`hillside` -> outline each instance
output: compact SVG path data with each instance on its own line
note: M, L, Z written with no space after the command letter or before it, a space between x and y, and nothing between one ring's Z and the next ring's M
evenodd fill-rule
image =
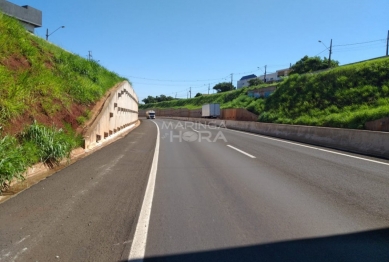
M188 99L175 100L153 104L140 105L142 109L153 108L200 108L203 103L220 103L222 108L245 108L259 116L259 121L264 122L321 126L363 129L365 122L378 119L389 115L389 57L386 57L339 67L326 71L314 74L292 75L276 85L278 89L267 99L247 97L247 90L266 87L266 85L241 89L228 92Z
M23 175L28 167L38 162L43 162L49 166L57 165L64 158L68 157L72 149L82 145L82 137L76 133L76 129L86 122L92 115L91 111L108 90L125 79L99 65L96 61L89 61L77 55L72 54L44 40L29 33L14 19L0 13L0 193L8 187L13 179L23 179Z
M245 108L250 111L258 115L263 111L265 100L260 98L258 99L247 96L247 91L251 89L260 88L258 87L251 88L244 88L236 90L220 93L205 95L198 97L187 99L181 99L162 102L157 103L143 104L139 105L139 109L160 108L158 109L169 108L181 108L196 109L201 108L203 104L210 103L217 103L221 104L221 108ZM259 87L264 87L269 85L263 85Z
M101 98L106 91L117 83L125 80L116 74L107 70L94 61L89 61L79 56L68 52L44 40L29 33L14 19L0 13L0 124L3 128L3 134L16 134L23 130L24 125L35 120L41 123L63 127L64 123L68 123L75 129L83 120L82 116L92 107L95 102Z

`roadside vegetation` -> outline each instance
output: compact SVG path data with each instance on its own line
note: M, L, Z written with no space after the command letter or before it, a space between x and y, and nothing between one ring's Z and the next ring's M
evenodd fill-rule
M308 125L359 129L363 129L366 122L389 116L389 58L385 57L355 64L336 67L337 62L333 62L335 68L317 73L309 73L299 74L295 72L278 83L276 91L267 99L249 97L247 94L250 89L256 89L269 86L269 84L262 84L227 92L210 95L202 95L195 98L174 100L158 103L141 105L139 109L156 108L181 108L196 109L207 103L220 103L222 108L244 108L258 115L258 121L274 123ZM308 59L306 57L299 61L314 62L318 59ZM298 66L304 68L303 72L310 72L307 67L300 64ZM321 66L328 61L322 60Z
M82 143L82 137L78 135L69 127L65 130L54 127L47 127L36 122L31 125L26 127L24 131L15 137L8 135L5 136L0 139L0 189L4 190L8 188L13 179L23 180L24 179L23 175L27 169L29 167L38 162L44 163L50 167L53 167L59 164L62 159L70 157L70 153L74 148L79 147Z
M117 83L123 81L124 79L100 66L96 61L86 59L68 52L44 40L29 33L14 19L0 13L0 125L4 126L12 119L21 115L27 110L38 110L35 105L39 104L47 115L53 115L62 108L69 109L73 103L89 105L101 98L106 91Z
M383 58L374 60L337 68L317 74L292 75L279 85L277 91L266 100L264 111L259 117L259 121L289 124L296 124L359 129L363 129L366 122L378 119L389 115L389 58Z
M28 167L38 162L43 162L50 166L56 165L63 159L69 156L72 149L81 145L83 141L74 131L77 126L83 124L90 116L90 109L105 93L109 89L125 79L99 65L96 61L88 60L64 50L44 40L29 33L20 25L18 21L0 13L0 190L4 190L15 179L23 179L23 175Z
M242 89L207 95L202 95L194 98L186 99L178 99L156 103L140 104L139 109L152 109L175 108L181 108L196 109L201 108L203 104L212 103L220 103L222 108L245 108L250 111L254 113L258 114L263 111L264 103L264 99L258 99L247 96L247 92L250 88L242 88Z

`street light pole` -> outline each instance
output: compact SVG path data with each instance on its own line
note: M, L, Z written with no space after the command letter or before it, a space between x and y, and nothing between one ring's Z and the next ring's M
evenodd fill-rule
M329 59L328 66L330 69L331 65L331 61L332 47L332 40L331 38L330 44L329 55Z
M61 26L55 30L50 34L49 33L48 29L47 27L46 34L46 39L48 42L48 37L54 33L58 30L62 28L65 28L65 26Z
M386 39L386 56L388 56L389 44L389 29L388 32L388 37Z

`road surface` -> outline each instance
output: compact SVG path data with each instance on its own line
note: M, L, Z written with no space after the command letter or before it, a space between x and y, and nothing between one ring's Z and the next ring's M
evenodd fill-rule
M145 252L147 261L341 261L389 261L389 162L323 148L313 147L287 141L229 130L172 121L170 125L165 121L157 120L161 135L158 170Z
M0 205L0 261L119 261L128 257L134 229L136 224L149 174L157 134L154 123L144 122L125 137L105 147L35 185L11 199Z
M145 261L389 261L389 161L278 139L231 130L200 125L184 122L157 119L143 121L141 125L126 137L74 164L0 205L0 261L127 261L131 250L139 250L145 254ZM159 155L149 212L143 202L151 175L154 152L158 131L160 140L158 150ZM144 241L139 241L137 226L141 225L146 233ZM146 214L146 218L138 218L140 213Z

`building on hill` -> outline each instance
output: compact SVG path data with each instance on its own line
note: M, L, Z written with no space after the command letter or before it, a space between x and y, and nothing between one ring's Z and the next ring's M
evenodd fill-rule
M292 70L290 68L282 69L278 70L275 72L266 74L266 79L264 74L258 77L259 78L263 81L267 83L270 83L280 81L282 80L282 77L284 77L288 75L291 71Z
M237 80L237 89L245 87L246 87L250 84L248 82L249 80L257 78L258 77L254 74L250 74L252 75L243 76L238 82Z
M15 18L21 22L21 23L29 32L34 33L34 29L42 26L42 11L27 5L23 6L19 6L15 4L9 2L5 0L0 0L0 11L7 15Z
M291 70L292 69L288 68L286 69L282 69L278 70L275 72L266 74L266 78L265 75L261 75L257 77L255 74L244 76L237 82L237 89L249 86L249 80L257 78L263 81L263 82L270 83L280 81L281 79L289 74Z

